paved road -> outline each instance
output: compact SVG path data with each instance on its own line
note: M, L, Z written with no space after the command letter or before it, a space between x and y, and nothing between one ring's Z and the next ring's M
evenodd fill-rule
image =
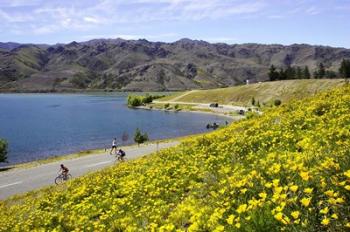
M70 172L73 177L77 177L85 174L89 172L98 170L111 165L115 163L115 157L106 152L106 154L94 154L73 159L63 160L30 168L20 168L2 172L0 172L0 199L4 199L15 194L24 193L31 190L54 184L54 180L57 175L59 168L59 164L64 163L70 170ZM145 145L128 147L124 149L128 160L143 156L151 153L157 151L157 149L161 149L177 145L180 142L176 142L161 143L157 146L156 144L149 144Z

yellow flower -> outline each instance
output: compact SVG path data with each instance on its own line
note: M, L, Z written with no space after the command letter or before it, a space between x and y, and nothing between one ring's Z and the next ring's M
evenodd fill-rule
M350 185L346 185L344 188L349 191L350 191Z
M345 176L349 178L350 178L350 169L345 172L344 173Z
M290 189L292 192L296 192L298 190L298 186L296 185L294 185L290 187Z
M282 221L283 219L283 214L280 212L278 212L278 213L274 215L274 218L279 221Z
M232 225L235 217L234 215L230 215L226 220L229 225Z
M235 225L236 228L240 228L241 226L241 225L238 221Z
M291 215L294 219L298 219L300 215L300 212L298 211L293 211L291 214Z
M267 196L268 195L264 192L260 193L259 192L259 197L263 198L264 200Z
M323 208L325 209L320 210L320 213L323 214L327 214L329 211L328 207Z
M312 198L313 197L308 197L310 198L304 198L299 201L301 202L303 206L308 207Z
M280 180L278 179L274 179L272 182L274 187L277 187L279 184Z
M266 183L264 186L267 188L271 188L272 187L272 183Z
M349 222L345 224L345 227L350 228L350 222Z
M329 197L333 197L334 195L334 191L333 190L329 190L325 192L325 196L326 195Z
M302 170L299 174L303 180L307 181L311 178L310 177L308 172L303 172Z
M242 213L246 212L247 208L247 204L243 204L241 205L236 209L237 213L241 214Z
M330 221L328 218L324 218L321 222L322 225L328 225Z
M313 190L313 188L306 188L304 191L304 193L311 194Z
M338 219L337 213L336 215L335 213L331 215L331 218L336 219Z

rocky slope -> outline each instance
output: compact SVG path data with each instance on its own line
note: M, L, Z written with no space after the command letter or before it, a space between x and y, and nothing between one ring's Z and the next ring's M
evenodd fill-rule
M68 91L76 89L112 89L138 91L153 91L176 90L225 87L244 83L247 78L253 82L268 80L267 74L269 66L273 64L278 67L295 66L303 66L308 65L312 72L321 61L328 68L337 71L343 58L350 58L350 49L321 46L314 46L303 44L296 44L288 46L279 45L241 44L230 45L219 43L213 44L202 41L183 39L173 43L151 42L144 40L100 39L80 43L58 44L53 46L28 44L24 45L13 43L0 43L0 91Z

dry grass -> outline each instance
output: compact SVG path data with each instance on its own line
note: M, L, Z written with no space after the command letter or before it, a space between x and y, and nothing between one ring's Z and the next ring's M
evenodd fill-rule
M343 85L346 82L342 79L323 79L321 80L310 79L306 80L291 80L259 83L226 88L207 90L203 90L195 91L182 97L178 98L182 94L177 93L176 95L170 96L165 99L158 99L161 101L170 101L176 97L178 102L188 102L207 103L216 102L220 104L249 105L253 97L262 104L263 103L270 103L276 99L280 99L283 102L289 101L290 99L306 97L307 96L313 95L318 92L329 89L334 87Z

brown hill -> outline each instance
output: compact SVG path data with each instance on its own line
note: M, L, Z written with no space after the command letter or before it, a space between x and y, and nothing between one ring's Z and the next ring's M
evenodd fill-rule
M58 91L80 89L109 89L143 91L151 91L178 90L225 87L244 83L247 78L254 82L267 80L268 67L272 64L280 68L290 66L308 66L312 72L320 62L324 63L326 68L337 71L343 58L350 59L350 49L308 45L304 44L295 44L288 46L279 45L241 44L230 45L221 43L213 44L198 40L182 39L173 43L151 42L144 40L100 39L79 43L75 42L50 46L46 45L32 45L4 44L0 49L0 91Z

